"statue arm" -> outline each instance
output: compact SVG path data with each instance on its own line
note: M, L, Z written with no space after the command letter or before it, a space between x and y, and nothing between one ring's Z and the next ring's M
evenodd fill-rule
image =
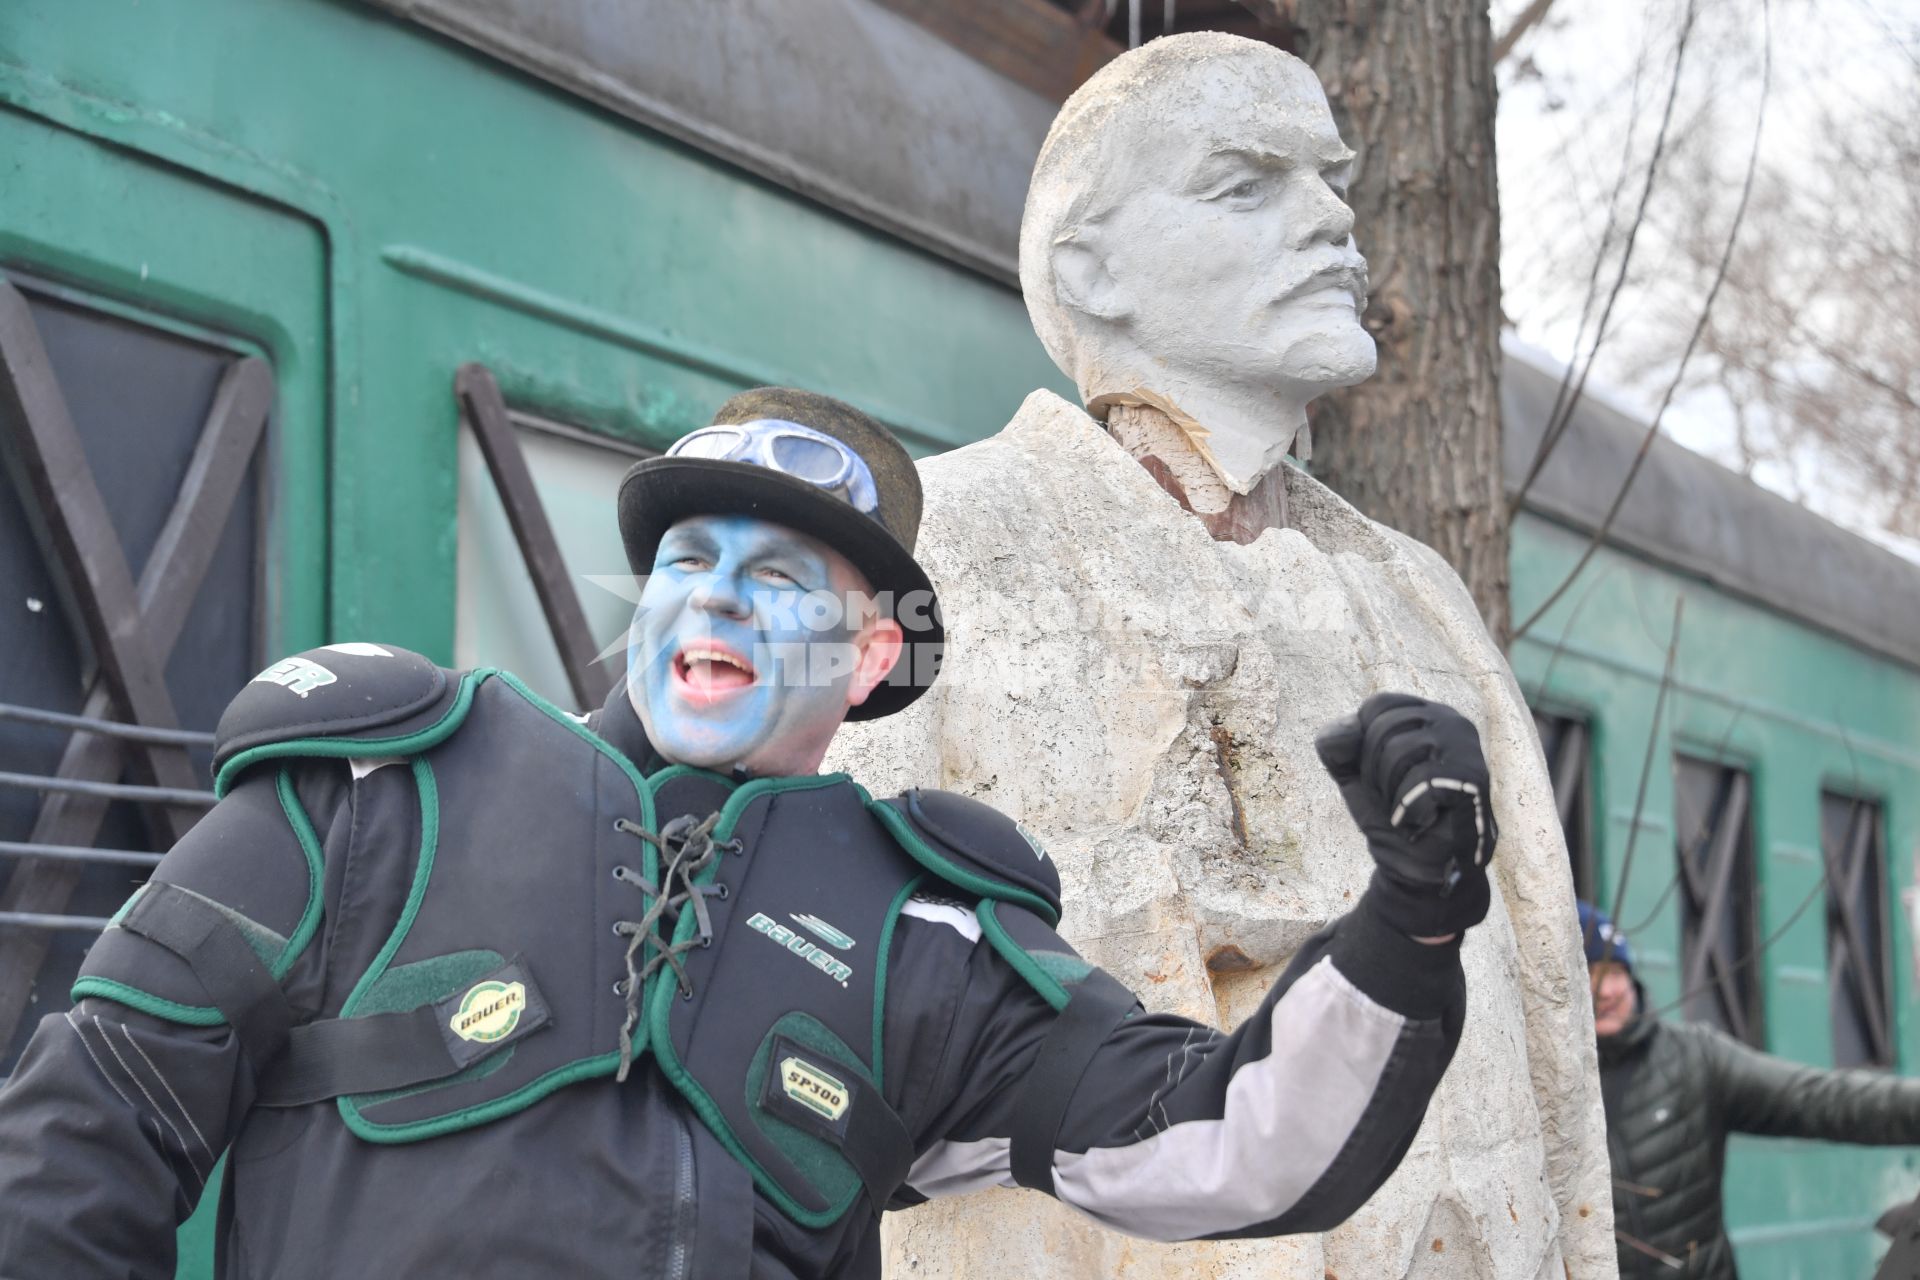
M1424 947L1392 927L1364 897L1360 906L1303 948L1254 1015L1229 1035L1177 1016L1134 1014L1104 1041L1071 1096L1053 1154L1053 1193L1064 1203L1115 1230L1156 1240L1266 1236L1331 1229L1356 1211L1395 1169L1414 1136L1460 1036L1465 1000L1457 946ZM958 1012L946 1067L955 1103L938 1141L926 1144L907 1181L917 1198L1014 1185L1010 1152L1015 1119L1055 1013L990 950L980 947Z

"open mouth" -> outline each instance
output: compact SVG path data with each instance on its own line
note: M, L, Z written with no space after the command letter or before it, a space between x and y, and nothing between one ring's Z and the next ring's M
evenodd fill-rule
M673 659L674 682L688 699L697 703L711 702L752 686L756 676L754 668L748 660L730 649L710 642L688 644Z

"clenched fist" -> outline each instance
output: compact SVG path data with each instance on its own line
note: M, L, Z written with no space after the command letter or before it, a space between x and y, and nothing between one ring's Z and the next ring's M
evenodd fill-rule
M1413 937L1432 938L1461 931L1485 919L1491 897L1486 872L1497 842L1488 771L1476 728L1462 714L1447 705L1405 694L1381 693L1367 699L1355 715L1326 728L1316 740L1316 750L1368 842L1377 867L1370 891L1390 924Z

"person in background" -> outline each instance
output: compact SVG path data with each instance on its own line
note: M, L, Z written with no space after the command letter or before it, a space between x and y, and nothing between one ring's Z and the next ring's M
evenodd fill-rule
M1709 1025L1664 1021L1648 1008L1628 940L1605 914L1583 901L1578 907L1590 978L1611 1165L1621 1280L1735 1280L1738 1271L1723 1222L1722 1183L1728 1134L1741 1133L1879 1145L1920 1144L1920 1080L1860 1070L1824 1070L1757 1052Z

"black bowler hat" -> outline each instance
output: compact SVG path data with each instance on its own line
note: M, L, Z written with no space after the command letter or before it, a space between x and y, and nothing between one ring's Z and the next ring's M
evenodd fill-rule
M826 396L792 388L759 388L730 397L718 410L711 426L687 434L663 456L635 463L620 484L618 523L631 569L641 578L652 572L659 543L669 528L684 518L705 515L747 515L799 530L838 551L862 572L904 631L905 646L893 673L847 719L874 719L901 709L921 695L937 674L945 640L933 586L912 555L923 507L919 475L904 447L878 422L851 406Z

